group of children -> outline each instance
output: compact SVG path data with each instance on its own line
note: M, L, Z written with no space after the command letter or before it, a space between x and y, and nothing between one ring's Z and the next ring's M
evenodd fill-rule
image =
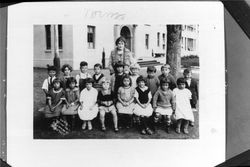
M62 66L63 77L55 77L56 71L54 66L48 66L48 78L45 79L42 88L46 95L46 99L45 118L51 121L55 119L62 118L70 122L72 128L75 128L75 122L77 115L82 121L82 129L92 130L92 120L99 116L101 130L106 131L105 120L105 116L108 112L112 114L114 132L118 132L120 128L129 128L134 125L139 128L141 134L146 134L151 135L156 126L163 123L167 133L170 133L170 126L174 121L176 133L180 133L183 126L183 133L188 134L188 127L194 125L194 121L193 110L195 110L198 97L198 87L197 83L192 77L192 73L190 69L185 69L183 73L184 77L178 78L177 82L170 73L170 65L166 64L161 67L162 74L156 77L156 68L152 66L147 67L147 76L143 77L140 73L140 66L136 64L130 66L130 70L124 70L124 65L120 62L116 63L115 68L115 72L111 77L105 76L102 72L102 67L99 63L94 65L94 75L92 76L88 71L88 63L84 61L80 63L80 73L74 77L71 75L72 69L71 65L66 64Z

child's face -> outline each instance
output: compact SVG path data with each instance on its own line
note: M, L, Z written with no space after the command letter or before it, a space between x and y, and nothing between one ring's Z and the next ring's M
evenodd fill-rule
M137 75L139 73L139 69L135 68L133 68L131 69L132 75Z
M64 70L64 74L65 76L69 76L71 72L69 68L67 66Z
M71 82L69 85L69 86L71 89L75 88L76 84L75 82Z
M53 85L54 89L57 90L60 88L60 82L55 82Z
M187 79L191 78L192 77L192 73L190 72L188 73L184 73L184 77Z
M161 86L162 90L164 91L168 90L169 86L169 84L167 83L163 83Z
M145 82L144 81L140 81L138 84L138 85L140 88L144 88L145 86Z
M101 73L101 71L100 67L94 67L94 73L97 75Z
M88 70L88 66L81 66L80 69L82 73L86 73Z
M121 66L122 67L117 67L116 69L118 73L123 73L124 68Z
M124 72L125 74L129 74L130 70L129 71L129 66L124 66Z
M155 77L155 72L147 72L148 76L151 78Z
M125 43L123 41L119 41L117 47L118 50L123 50L125 46Z
M168 75L170 71L170 69L168 68L163 68L161 71L163 75Z
M184 89L185 87L185 83L180 83L178 86L179 89Z
M52 70L51 69L48 73L48 74L50 77L54 77L56 75L56 71Z
M130 79L128 78L124 78L123 82L124 86L127 86L125 87L129 86L130 82Z
M86 83L86 87L89 91L92 87L92 83Z
M110 86L110 83L108 82L104 82L102 85L102 86L104 90L108 90Z

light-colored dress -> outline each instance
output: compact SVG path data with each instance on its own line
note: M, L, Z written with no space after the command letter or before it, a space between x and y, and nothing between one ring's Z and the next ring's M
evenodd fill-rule
M177 121L179 119L183 119L191 121L194 121L194 116L191 108L190 101L192 94L187 88L181 89L175 88L173 91L176 101L176 109L175 113Z
M148 87L146 85L143 89L138 87L136 89L135 94L135 98L139 98L138 99L142 105L143 104L144 104L148 102L148 100L152 98L151 92L150 91ZM142 108L137 102L135 105L134 114L138 116L144 116L148 117L152 115L153 111L153 109L150 103L149 104L146 108Z
M137 82L136 81L139 76L140 75L131 75L130 77L132 81L132 87L135 88L137 87Z
M80 102L83 102L83 105L82 110L80 106L78 110L78 114L80 118L80 119L85 120L91 120L95 118L97 116L98 112L97 97L98 93L96 89L92 87L89 91L87 88L86 88L81 91L80 96ZM90 107L91 107L93 108L91 110ZM91 106L95 106L93 107Z
M127 88L121 87L118 90L118 95L121 99L124 102L128 102L132 100L133 98L134 100L135 89L132 87ZM135 103L133 102L129 105L127 106L123 106L121 102L118 101L116 107L117 105L118 113L125 114L133 114L134 106L135 108Z

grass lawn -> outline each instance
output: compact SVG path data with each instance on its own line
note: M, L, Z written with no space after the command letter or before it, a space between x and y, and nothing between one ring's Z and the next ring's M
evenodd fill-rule
M91 131L86 130L86 131L81 130L81 122L78 118L77 125L76 129L72 131L68 134L63 136L55 132L49 130L45 130L43 127L44 121L43 114L37 110L40 108L45 106L45 96L41 88L43 81L47 76L47 70L45 69L34 68L34 84L33 82L34 88L34 108L33 106L34 112L34 129L33 133L34 135L34 139L199 139L199 112L194 112L195 120L195 127L189 127L189 134L187 135L182 133L180 134L175 133L174 128L171 128L170 134L166 133L161 125L157 128L153 135L141 135L136 127L133 127L129 129L120 129L118 133L113 132L111 115L107 116L107 131L103 133L100 129L100 125L99 120L97 117L93 121L93 130ZM142 69L140 74L146 75L146 70ZM107 75L109 74L108 70L104 70L103 74ZM74 77L80 71L75 71L72 73ZM194 78L198 78L198 74L194 74ZM90 73L93 74L93 70L90 70ZM159 69L157 74L159 76Z

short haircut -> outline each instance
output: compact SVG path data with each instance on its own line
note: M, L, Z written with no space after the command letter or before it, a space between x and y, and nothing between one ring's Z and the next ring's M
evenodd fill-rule
M170 69L171 68L169 64L165 64L161 66L161 71L165 68Z
M143 76L139 76L136 80L136 83L139 84L139 82L143 81L146 85L146 80Z
M156 72L156 68L154 66L151 66L147 67L147 72L154 72L155 73Z
M184 84L185 84L185 80L182 76L181 78L178 78L177 81L177 85Z
M75 83L76 85L77 82L75 78L73 77L69 77L71 78L68 78L66 82L66 85L68 88L71 83Z
M163 78L160 80L160 84L162 87L163 84L168 83L169 85L170 81L168 78Z
M54 66L47 65L47 71L56 71L56 67Z
M123 84L124 79L129 79L130 81L130 85L129 83L130 87L132 85L132 81L131 77L127 74L123 76L122 80L122 84L124 87L124 82Z
M136 63L132 65L131 64L130 69L140 69L140 65L137 63Z
M87 78L85 82L87 84L88 83L92 83L93 85L94 81L92 78Z
M119 61L115 64L115 68L120 67L124 67L124 64L120 61Z
M88 66L88 63L86 61L82 61L80 64L80 67L84 66Z
M188 73L192 72L191 68L186 68L185 70L184 68L183 74L188 74Z
M120 41L124 42L125 45L126 43L126 39L125 38L121 36L122 37L117 38L115 42L116 47Z
M73 70L71 66L68 64L64 64L61 69L62 73L63 72L65 71L65 68L68 68L71 72Z
M102 69L102 65L100 63L96 63L94 66L94 68L96 67L100 67L98 68Z
M59 78L55 78L52 83L54 85L56 83L60 83L60 88L62 86L61 82L62 83L60 79Z

